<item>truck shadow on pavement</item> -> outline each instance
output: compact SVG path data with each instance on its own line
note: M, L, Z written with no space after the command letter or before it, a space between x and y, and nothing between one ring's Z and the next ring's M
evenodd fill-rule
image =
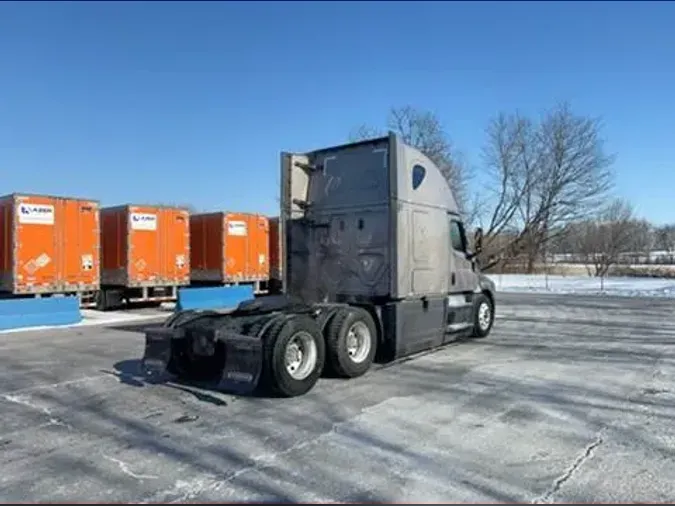
M227 396L228 392L214 389L214 385L205 383L189 382L167 376L156 380L150 378L143 373L140 358L121 360L113 365L113 371L105 370L101 371L116 376L122 384L137 387L144 387L148 385L159 385L189 393L199 400L217 406L227 406L227 401L209 392ZM162 326L163 321L134 324L116 325L109 327L114 330L135 333L141 335L148 329Z
M167 373L162 378L154 379L144 374L141 365L141 359L135 358L119 361L113 365L113 370L102 370L100 371L116 376L120 382L126 385L141 388L149 385L166 387L190 393L199 400L218 406L226 406L227 402L217 396L226 396L239 398L264 399L276 399L280 396L263 388L257 388L252 392L245 395L220 388L217 381L204 382L193 380L183 380ZM325 369L320 381L329 381L342 382L347 380L343 378L337 378L330 370ZM373 370L381 367L374 364Z
M143 373L140 359L129 359L117 362L113 366L114 371L110 371L102 370L102 372L115 375L119 380L123 384L135 387L144 387L147 385L160 385L185 392L190 394L200 401L219 406L227 406L227 402L223 399L209 392L217 393L223 395L231 395L228 392L217 390L211 385L193 382L186 382L171 378L165 378L155 381L149 379Z

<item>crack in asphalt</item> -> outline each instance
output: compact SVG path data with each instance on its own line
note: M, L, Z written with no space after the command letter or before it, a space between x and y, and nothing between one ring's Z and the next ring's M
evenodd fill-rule
M597 436L595 440L585 447L583 452L577 457L570 467L567 468L564 473L555 480L551 488L541 496L532 501L532 504L537 504L548 503L555 494L560 491L561 488L587 460L591 458L598 447L605 442L601 431Z
M597 448L604 442L603 434L605 427L598 432L596 439L585 448L583 453L577 457L572 465L559 477L554 482L551 488L541 496L532 501L532 504L549 503L551 499L585 462L592 457ZM646 385L651 384L660 372L659 368L663 358L658 356L654 361L647 379L630 394L627 397L627 402L632 403L636 402L636 398L640 398L646 395L662 393L659 389L653 388L653 393Z

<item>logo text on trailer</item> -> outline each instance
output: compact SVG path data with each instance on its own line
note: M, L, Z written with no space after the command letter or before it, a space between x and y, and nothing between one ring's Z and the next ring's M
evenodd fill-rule
M155 214L143 213L131 213L131 228L135 230L153 230L153 231L157 229L157 217Z
M247 236L247 223L244 221L228 221L228 235L235 236Z
M54 218L54 205L19 203L19 222L23 224L53 225L55 221Z

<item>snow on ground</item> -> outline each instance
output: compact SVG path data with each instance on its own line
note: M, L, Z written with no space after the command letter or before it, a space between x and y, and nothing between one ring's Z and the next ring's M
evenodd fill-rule
M600 278L586 276L538 275L512 274L493 274L488 276L495 282L498 291L507 292L538 292L576 294L584 294L588 295L599 294L621 296L646 297L675 297L675 279L623 277L613 277L605 278L602 287Z

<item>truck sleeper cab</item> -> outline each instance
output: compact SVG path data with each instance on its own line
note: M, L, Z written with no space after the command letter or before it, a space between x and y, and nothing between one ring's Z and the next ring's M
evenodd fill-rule
M221 388L245 393L263 385L285 396L301 395L312 389L325 367L342 377L356 377L364 374L375 360L390 361L445 344L461 335L488 336L494 320L495 285L478 270L473 253L468 252L468 241L453 193L439 169L421 152L405 144L396 134L301 154L281 153L281 210L278 228L282 244L283 295L262 297L243 303L233 312L210 311L177 313L160 329L146 332L146 352L143 363L147 373L154 376L165 371L194 379L220 379ZM475 250L480 251L481 241L478 235Z

